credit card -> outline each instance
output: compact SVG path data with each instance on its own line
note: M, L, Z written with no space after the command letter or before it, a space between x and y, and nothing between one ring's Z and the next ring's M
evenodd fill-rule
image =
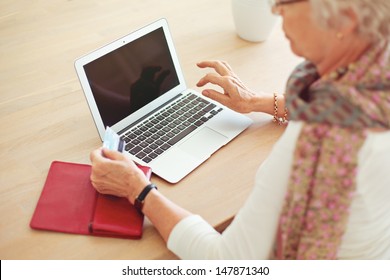
M106 129L103 142L103 147L111 150L115 150L121 152L123 152L125 144L124 140L120 138L120 136L108 126L107 125Z

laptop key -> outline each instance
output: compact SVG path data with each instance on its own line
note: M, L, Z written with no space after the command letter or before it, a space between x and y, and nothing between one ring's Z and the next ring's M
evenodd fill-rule
M195 123L197 120L194 118L192 117L187 120L191 123Z
M175 119L176 119L184 113L185 112L180 113L176 113L178 112L174 113L171 115L172 121Z
M137 157L141 159L145 157L146 155L146 153L142 152L138 152L140 153L136 154L136 158Z
M197 96L196 95L191 93L192 94L189 94L187 98L190 100L192 100L196 98Z
M148 156L153 159L154 159L158 157L158 154L157 154L153 152L148 155Z
M201 110L205 113L209 112L211 110L217 106L214 104L210 104L206 107L202 109L204 110Z
M145 126L149 128L153 127L154 124L152 122L148 122L144 124Z
M209 104L210 102L207 100L201 97L198 97L197 100L198 101L205 104Z
M156 133L158 130L156 128L152 127L149 129L150 134L151 133Z
M183 126L187 127L191 125L191 123L185 120L183 123Z
M145 141L146 143L151 144L156 140L152 138L147 138Z
M204 115L204 113L200 113L196 114L192 117L195 119L199 119L203 117Z
M199 121L195 122L196 127L197 126L200 126L205 123L201 120L197 120Z
M134 155L141 151L143 149L141 147L138 146L134 147L134 148L130 150L130 153Z
M143 157L145 158L142 158L143 161L147 163L151 162L152 160L153 159L147 156Z
M153 150L155 150L159 147L154 143L150 145L149 144L149 148Z
M145 131L143 135L143 136L148 137L150 137L152 134L153 133L149 131Z
M172 138L176 135L172 132L168 132L166 135L167 137Z
M181 124L177 126L177 128L180 131L184 130L186 127L186 126ZM188 126L188 125L187 126Z
M160 148L165 151L166 150L170 148L172 146L166 143L164 144L160 147Z
M167 142L168 144L173 145L180 141L182 139L196 129L197 127L193 125L191 125L176 136Z
M135 147L134 144L130 143L128 143L127 145L126 143L125 150L128 151Z
M149 145L148 144L147 142L141 142L139 145L140 147L145 148Z
M126 138L130 139L134 139L138 136L133 133L129 132L130 133L126 133L125 136Z

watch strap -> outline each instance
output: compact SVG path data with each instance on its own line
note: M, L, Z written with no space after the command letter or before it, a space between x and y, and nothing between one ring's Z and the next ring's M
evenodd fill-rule
M157 189L156 184L155 186L152 182L145 187L137 197L135 200L134 205L136 209L140 212L142 212L142 208L143 208L144 201L149 192L153 189Z

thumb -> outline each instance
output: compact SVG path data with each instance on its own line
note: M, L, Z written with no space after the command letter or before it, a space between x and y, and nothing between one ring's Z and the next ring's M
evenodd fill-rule
M123 154L117 151L105 148L103 148L102 153L104 156L105 157L112 160L123 160L125 158Z

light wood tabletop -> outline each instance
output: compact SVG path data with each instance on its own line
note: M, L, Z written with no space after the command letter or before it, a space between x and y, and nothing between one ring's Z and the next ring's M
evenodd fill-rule
M163 17L168 21L188 86L196 89L195 83L207 72L196 67L196 62L208 59L219 59L227 61L248 87L258 91L283 92L288 75L300 60L292 54L279 22L266 42L252 43L242 40L236 35L231 11L231 2L226 0L164 0L121 0L99 1L43 0L39 1L1 0L0 5L0 144L1 165L0 170L0 259L175 259L153 226L146 220L144 227L144 234L141 240L96 237L32 230L29 223L42 190L50 164L53 160L83 163L89 163L89 152L101 145L100 140L73 66L75 59L136 29ZM254 121L253 125L177 184L172 185L155 176L151 180L159 186L159 190L176 203L193 212L199 214L212 225L222 231L238 211L252 188L255 172L283 131L283 127L273 123L271 116L258 113L248 114Z

